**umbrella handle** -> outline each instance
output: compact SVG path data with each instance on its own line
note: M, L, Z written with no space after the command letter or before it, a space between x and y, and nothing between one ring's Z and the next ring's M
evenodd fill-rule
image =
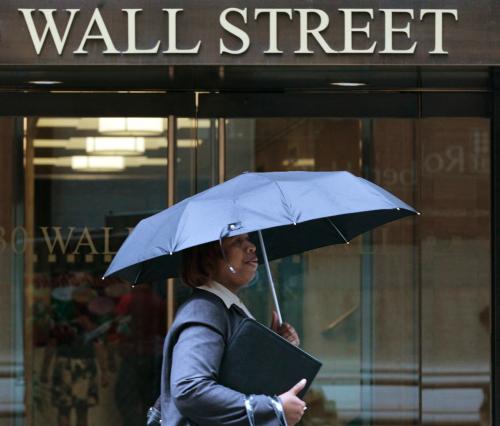
M273 299L275 307L278 317L280 327L283 323L280 309L275 287L272 276L265 246L261 231L257 230L262 253L264 259L264 263L267 275L268 281L270 285Z

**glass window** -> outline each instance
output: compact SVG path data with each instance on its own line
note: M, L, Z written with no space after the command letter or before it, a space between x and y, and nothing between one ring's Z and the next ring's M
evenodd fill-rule
M346 170L374 181L418 209L422 215L393 222L353 240L350 245L335 245L271 262L284 319L297 327L304 349L321 359L324 366L307 397L308 409L301 424L305 426L332 425L490 424L490 356L491 231L490 120L473 118L392 119L275 118L226 120L225 160L226 180L244 171ZM24 145L20 120L2 119L1 154L14 160L0 171L0 262L2 322L7 333L0 334L1 384L8 410L28 425L75 423L77 415L82 424L143 425L146 410L159 392L162 343L167 321L165 281L132 286L118 280L100 280L115 252L137 221L167 207L167 120L162 118L39 118L26 119ZM218 120L176 118L174 200L178 201L218 183ZM272 303L263 268L242 296L257 319L269 325ZM186 298L190 290L176 282L174 308Z
M216 184L218 177L218 169L217 120L213 119L204 119L176 118L176 175L175 196L176 202L202 191Z
M101 279L115 252L138 220L164 209L167 203L167 120L160 118L41 118L28 119L27 152L32 152L32 159L27 155L26 171L28 195L33 201L27 232L35 237L31 263L27 263L28 287L31 294L31 315L26 318L30 339L26 342L28 358L26 366L32 379L32 389L28 396L28 408L33 424L64 425L76 417L80 425L106 424L143 425L146 411L160 393L159 382L162 354L162 343L166 327L165 282L145 283L134 286L116 279Z
M403 119L328 119L278 118L274 119L227 119L226 161L227 179L245 170L261 171L310 170L346 170L374 181L415 207L423 215L391 223L355 239L351 244L327 247L271 263L285 320L293 324L301 335L304 349L323 360L324 366L307 398L309 408L302 421L303 425L409 424L453 424L462 423L490 425L490 252L490 120L469 118ZM272 305L265 275L263 271L242 296L259 320L269 322Z
M195 119L178 117L176 121L176 144L175 187L174 191L176 203L197 193L207 189L218 183L218 121L214 119ZM172 280L175 297L173 297L174 303L171 310L176 310L190 295L192 291L177 278Z

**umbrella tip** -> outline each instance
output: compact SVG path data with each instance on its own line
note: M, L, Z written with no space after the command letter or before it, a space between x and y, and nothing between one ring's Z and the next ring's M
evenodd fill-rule
M420 216L421 214L421 212L417 211L416 210L416 214Z
M170 251L169 254L172 255L173 255L173 252Z

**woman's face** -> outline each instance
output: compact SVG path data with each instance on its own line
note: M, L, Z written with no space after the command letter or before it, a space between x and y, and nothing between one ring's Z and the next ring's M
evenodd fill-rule
M254 278L258 265L258 260L256 254L256 247L249 239L248 234L243 234L238 236L225 238L222 243L226 259L218 259L214 276L214 279L222 284L235 293ZM230 267L234 268L234 273L230 271Z

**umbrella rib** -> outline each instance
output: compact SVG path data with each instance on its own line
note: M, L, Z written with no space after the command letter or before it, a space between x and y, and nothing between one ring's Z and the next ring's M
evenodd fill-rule
M199 194L195 194L195 195L183 200L179 204L184 203L182 210L179 214L180 218L177 224L173 239L171 239L170 244L170 253L177 251L179 235L184 228L185 218L186 213L188 209L192 204L192 199Z
M331 218L327 218L328 222L332 225L337 232L342 238L345 242L345 243L349 244L350 243L346 238L342 232L340 230L335 224L332 220Z
M137 284L139 277L142 272L143 267L143 263L141 262L139 265L138 271L135 278L133 283L136 284Z
M267 179L276 185L281 194L284 201L284 205L285 205L289 215L290 216L293 223L295 224L296 220L293 216L291 209L291 205L290 201L286 195L285 194L282 188L277 181L271 178L267 175L261 175L266 179Z

